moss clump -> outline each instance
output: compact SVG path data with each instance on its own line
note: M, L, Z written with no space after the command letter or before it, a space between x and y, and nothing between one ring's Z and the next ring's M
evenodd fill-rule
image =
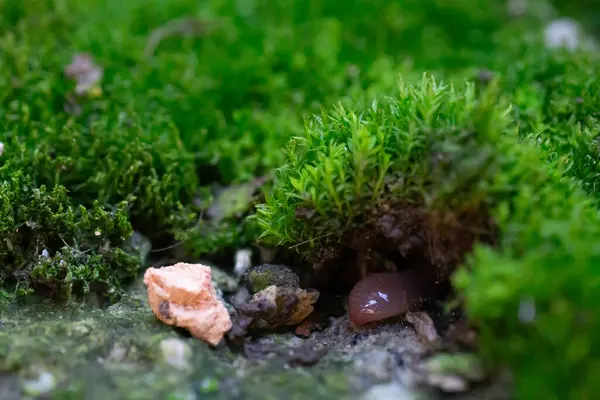
M488 231L483 205L483 194L468 191L479 174L497 156L492 148L479 151L471 157L460 156L479 149L476 133L485 130L481 135L496 134L489 129L502 115L485 104L478 108L474 86L463 92L447 89L424 77L419 90L402 84L400 100L387 99L383 106L374 101L372 106L358 113L339 107L333 112L312 120L305 135L291 140L288 153L288 161L278 172L273 190L267 196L266 203L259 206L256 220L263 230L262 239L278 245L292 245L307 254L321 253L317 257L339 254L340 246L359 250L382 243L381 251L390 246L399 248L403 256L422 250L429 240L438 239L437 246L429 246L428 261L450 265L460 260L460 256L483 231ZM456 241L456 232L450 233L450 226L460 229L467 221L478 224L482 232L465 232L465 236ZM464 187L463 198L457 197L452 185ZM396 230L394 224L403 220L404 229ZM455 147L460 149L460 155L450 153Z
M30 177L19 171L13 172L6 166L0 168L0 263L0 281L4 287L21 294L35 288L56 297L70 298L72 294L85 294L92 292L107 296L116 295L122 283L139 273L140 258L119 248L133 232L127 216L128 202L122 202L114 209L103 208L96 201L90 209L73 206L64 187L60 186L35 188Z
M263 239L275 243L295 246L310 257L333 245L339 249L337 255L361 245L399 263L413 263L402 247L383 247L374 245L393 238L392 245L408 243L414 248L429 255L426 265L445 266L430 256L438 250L450 257L457 250L464 255L463 241L452 242L450 231L461 236L470 231L477 242L466 263L458 259L460 269L453 277L469 316L481 328L481 348L488 361L508 365L514 373L518 398L590 398L596 391L597 358L600 351L597 268L599 254L594 244L600 229L599 205L587 197L579 182L565 177L564 163L547 162L547 153L528 141L519 140L517 125L507 103L498 98L495 83L478 95L472 83L458 89L426 77L418 86L400 85L400 92L383 107L375 105L359 112L338 109L312 121L304 137L292 140L286 165L279 170L272 193L258 210L257 220L264 232ZM407 204L415 207L430 220L415 230L416 213L406 214ZM519 308L534 304L535 317L520 317ZM381 209L411 217L381 220ZM348 232L367 226L361 237L372 238L357 242ZM485 217L492 217L494 228L485 230ZM425 245L407 238L406 232L413 232ZM311 210L307 223L306 213L297 210ZM497 234L480 236L496 230Z
M495 34L511 21L503 3L471 0L457 4L443 0L424 2L357 1L341 9L335 0L312 3L309 7L297 0L288 0L275 4L260 0L242 5L238 0L205 2L152 0L143 4L93 0L52 2L6 0L0 4L0 52L5 56L0 68L0 125L5 150L0 162L31 177L31 189L59 185L67 189L72 206L91 208L96 200L101 207L114 208L120 201L129 200L129 219L134 229L150 238L155 249L173 249L173 244L183 240L185 256L227 254L234 248L252 243L259 233L243 219L259 195L240 202L245 210L221 217L210 216L207 211L222 200L204 189L247 184L279 167L284 162L284 147L290 136L302 135L304 115L339 100L351 105L364 99L363 92L374 93L393 85L398 69L418 78L423 68L451 74L489 59L496 45ZM65 74L65 68L79 53L90 53L96 68L103 71L102 78L86 96L75 95L77 83Z

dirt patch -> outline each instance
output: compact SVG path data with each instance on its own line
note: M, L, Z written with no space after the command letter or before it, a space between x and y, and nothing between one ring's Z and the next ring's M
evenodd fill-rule
M472 249L476 242L494 243L497 235L495 225L482 207L472 206L459 211L431 211L422 205L410 204L391 205L382 204L366 220L344 234L340 243L316 251L311 259L313 268L311 276L308 280L310 286L325 292L348 293L354 284L368 273L383 272L394 272L409 268L417 268L435 285L434 294L443 296L449 289L448 279Z

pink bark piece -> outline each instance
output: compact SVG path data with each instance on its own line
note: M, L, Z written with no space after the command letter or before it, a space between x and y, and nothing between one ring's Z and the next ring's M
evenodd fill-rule
M157 318L167 324L188 329L193 336L215 346L220 342L226 332L232 328L232 321L226 308L217 297L212 281L210 267L199 264L178 263L169 267L155 268L149 268L144 274L144 282L147 287L149 304Z

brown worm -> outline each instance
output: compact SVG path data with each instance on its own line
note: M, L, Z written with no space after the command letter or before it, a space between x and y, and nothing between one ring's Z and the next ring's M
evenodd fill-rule
M358 326L404 314L422 302L424 293L421 285L422 281L416 271L404 271L399 273L380 273L368 275L356 284L349 295L348 302L349 315L352 323Z

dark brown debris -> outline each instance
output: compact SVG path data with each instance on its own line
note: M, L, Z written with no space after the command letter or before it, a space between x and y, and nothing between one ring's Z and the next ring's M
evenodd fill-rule
M322 317L312 318L310 317L305 320L296 328L295 333L298 336L304 338L309 338L313 332L321 331L326 328L329 322L326 318Z
M445 348L455 351L464 350L475 350L477 347L477 342L478 336L476 330L472 327L469 324L466 320L459 320L450 326L445 333L443 340L443 344Z
M302 207L298 207L295 211L295 217L299 219L305 219L309 220L313 218L316 212L316 210L314 209L310 209Z

